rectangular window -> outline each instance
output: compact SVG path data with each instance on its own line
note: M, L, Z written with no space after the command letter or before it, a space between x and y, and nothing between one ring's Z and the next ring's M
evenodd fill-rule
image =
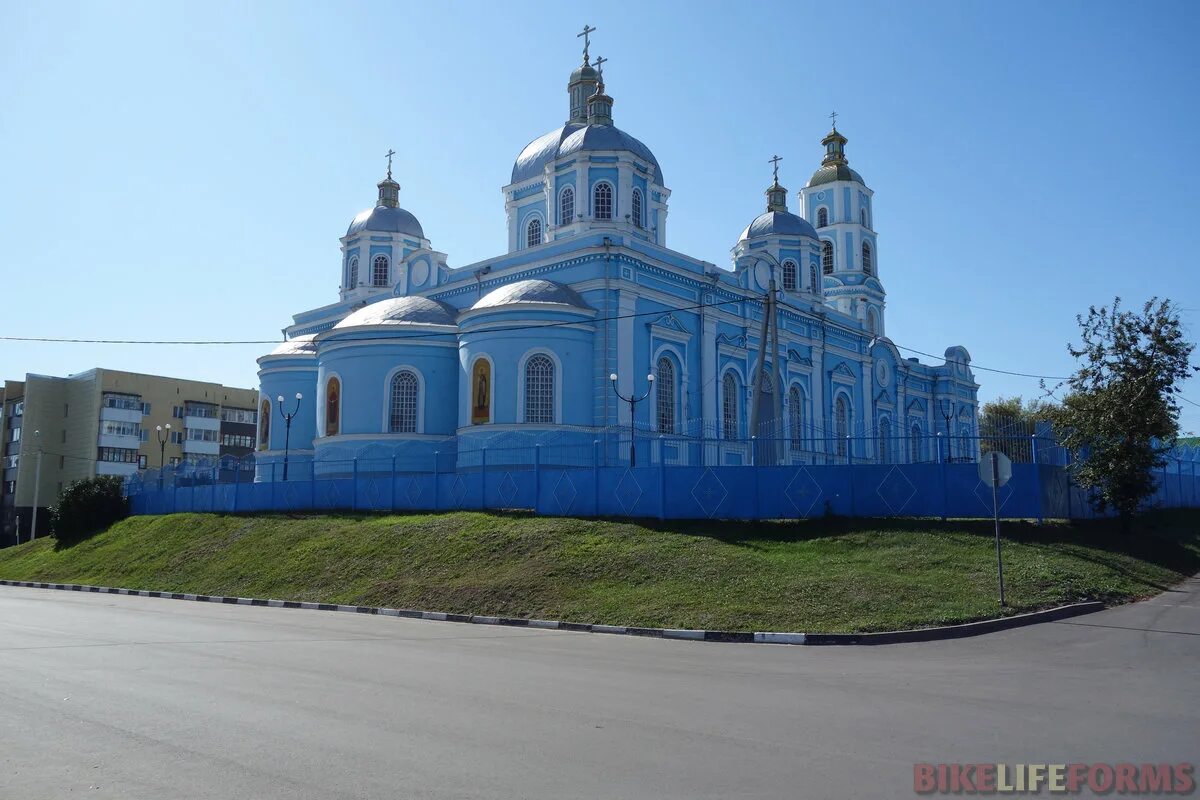
M183 407L179 406L172 406L172 418L183 418Z
M138 465L139 469L145 469L147 466L147 455L139 455L138 460Z
M19 454L4 456L3 463L3 468L16 468L19 464Z
M102 400L103 407L129 410L142 410L142 404L140 396L136 395L116 393L104 393Z
M182 444L184 435L182 431L171 431L171 442L174 444Z
M193 402L186 402L184 413L187 416L206 418L217 418L217 406L212 404Z
M12 430L12 435L11 442L19 442L21 437L21 428L17 427Z
M227 422L251 424L257 424L257 412L254 410L235 408L222 408L221 413L221 420Z
M130 436L137 437L144 440L143 431L140 424L130 422L106 420L102 422L101 435L124 436Z
M142 403L142 411L143 415L149 415L151 412L151 403Z
M99 460L112 463L137 463L139 456L137 449L102 447L99 452Z
M218 442L218 432L214 430L193 428L188 428L186 432L186 437L188 441Z
M23 416L23 401L19 402L15 403L14 407L13 416Z

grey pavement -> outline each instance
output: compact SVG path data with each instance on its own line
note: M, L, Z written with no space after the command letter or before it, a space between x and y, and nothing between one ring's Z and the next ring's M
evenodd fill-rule
M911 798L913 762L1193 761L1200 743L1200 580L1150 600L1084 617L956 641L871 647L809 647L719 644L405 620L394 618L0 587L0 798L221 798L556 798Z

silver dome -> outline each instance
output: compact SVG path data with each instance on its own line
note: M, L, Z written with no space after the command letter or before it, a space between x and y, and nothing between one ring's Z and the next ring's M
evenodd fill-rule
M564 305L587 310L592 310L575 290L561 283L538 279L533 279L516 282L499 287L485 295L472 306L472 310L491 308L524 303L553 304Z
M755 219L741 234L738 241L750 238L775 235L806 236L816 239L818 235L812 225L802 218L789 212L768 211Z
M272 356L311 356L316 354L316 345L314 341L314 335L302 335L283 342L267 355Z
M627 150L648 163L653 169L653 180L661 185L666 185L661 169L653 153L641 141L611 125L588 125L577 123L569 123L536 139L524 148L514 164L510 183L516 183L540 176L547 163L557 158L581 151L612 150Z
M352 313L334 326L334 330L361 326L394 325L437 325L452 326L456 325L457 309L443 302L420 296L407 296L391 298L370 304Z
M422 227L414 215L402 208L381 205L365 210L356 216L347 229L346 235L350 236L363 231L373 231L408 234L423 239L424 235Z

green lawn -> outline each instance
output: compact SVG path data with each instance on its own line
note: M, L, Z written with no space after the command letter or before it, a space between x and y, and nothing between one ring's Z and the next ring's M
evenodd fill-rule
M48 539L0 551L0 578L104 585L141 589L330 602L657 627L820 632L886 630L968 621L997 615L994 554L990 523L917 520L819 520L797 523L669 522L594 520L464 512L420 515L242 516L191 514L131 518L83 543L65 548ZM1150 515L1131 536L1122 536L1107 523L1055 524L1005 523L1004 552L1010 613L1085 599L1120 601L1155 593L1200 570L1200 511Z

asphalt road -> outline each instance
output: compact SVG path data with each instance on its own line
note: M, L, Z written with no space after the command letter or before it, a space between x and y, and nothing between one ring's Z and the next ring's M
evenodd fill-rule
M1200 580L1149 601L1071 620L951 642L838 648L716 644L405 620L329 613L0 587L0 798L220 798L505 798L911 798L913 762L1192 761L1200 743Z

